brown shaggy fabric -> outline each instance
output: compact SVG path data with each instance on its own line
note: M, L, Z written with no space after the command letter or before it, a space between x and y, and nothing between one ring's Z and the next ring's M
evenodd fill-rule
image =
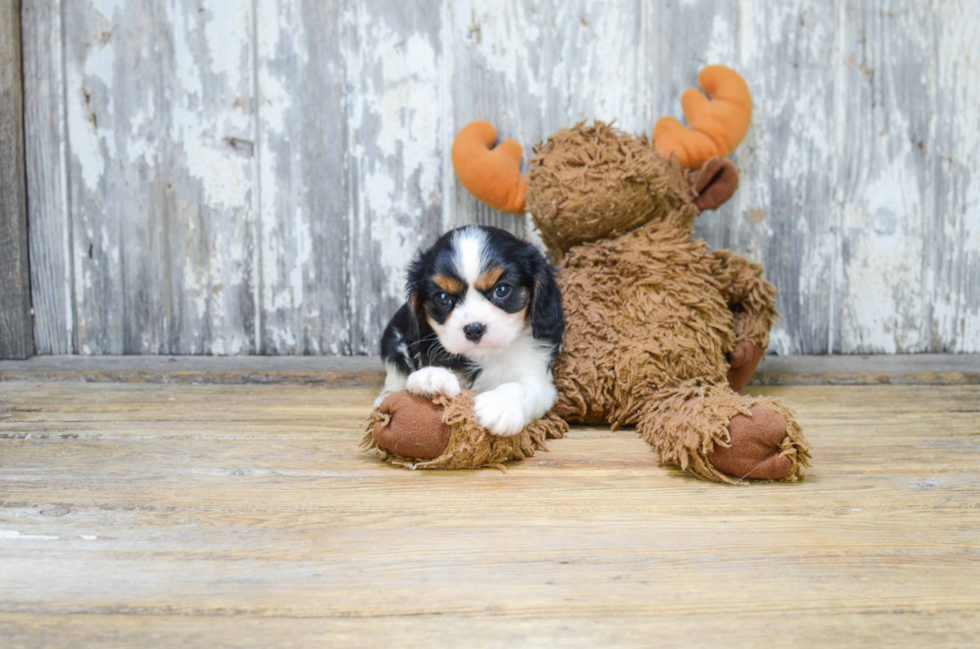
M561 129L535 148L527 178L528 190L525 197L544 242L556 257L574 245L627 231L688 205L693 205L694 195L687 171L675 159L667 160L656 152L645 137L635 138L597 120L591 127L580 123L571 129Z
M762 278L763 270L762 266L728 250L713 251L716 265L712 272L720 280L724 296L734 315L734 327L737 340L750 340L764 349L768 346L770 330L779 314L774 307L776 288Z
M690 380L664 389L644 408L637 430L654 448L664 463L678 466L703 478L734 484L738 483L754 469L754 464L744 473L729 474L712 464L709 458L717 446L738 448L737 443L748 443L748 447L734 455L744 455L753 458L760 454L756 444L767 446L769 431L764 427L745 426L739 431L741 439L733 439L728 425L738 415L753 417L753 406L777 412L785 421L785 433L770 454L762 453L763 460L776 453L789 461L790 466L783 478L791 482L803 477L803 469L809 466L810 448L803 438L801 429L793 417L792 412L775 399L736 395L726 384L706 385L696 380ZM725 469L741 470L744 463L734 462ZM760 440L753 441L754 433L759 433Z
M710 251L703 241L694 239L692 228L699 211L693 200L697 174L687 174L669 161L649 155L647 143L598 123L560 131L538 148L529 175L528 204L547 244L564 252L558 267L567 323L563 350L553 370L560 397L553 411L570 422L635 426L667 463L676 464L704 478L732 483L738 478L713 467L707 455L718 445L731 445L729 420L760 401L738 396L729 388L730 355L741 363L732 377L745 384L758 360L735 344L743 340L764 351L775 317L775 288L761 277L763 267L729 251ZM798 479L807 465L808 449L790 412L776 402L763 402L786 418L786 457L793 457L788 479ZM752 426L734 444L756 444L751 435L769 432ZM725 162L714 171L734 174L734 167Z
M546 450L545 440L561 438L569 428L565 422L551 413L531 423L518 435L507 437L493 436L477 425L473 411L473 392L465 391L454 398L436 397L430 400L436 407L421 409L411 400L395 400L388 414L376 409L365 423L366 434L361 445L363 450L377 449L381 458L396 465L412 469L469 469L487 467L503 469L505 462L533 456L536 450ZM413 430L399 426L396 432L387 427L392 421L400 421L398 409L403 406L412 408L416 414L426 412L428 418L441 416L441 423L449 427L449 440L443 452L433 459L398 455L389 439L398 434L409 438L416 434ZM430 431L434 426L434 422L429 421L419 424ZM395 393L384 400L382 406L399 393ZM375 433L384 431L381 437ZM386 442L382 447L381 440Z
M733 319L721 284L714 274L718 264L704 242L690 239L690 231L671 222L655 221L619 237L573 247L560 265L560 282L566 314L564 350L553 370L560 397L554 410L569 421L589 423L607 422L616 427L638 423L640 412L664 386L679 379L698 378L707 383L724 383L729 368L725 357L735 346Z

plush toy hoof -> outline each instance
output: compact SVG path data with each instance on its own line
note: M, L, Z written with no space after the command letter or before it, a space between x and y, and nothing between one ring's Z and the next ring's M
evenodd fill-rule
M449 444L451 428L442 421L443 407L434 403L429 399L403 390L388 395L377 409L385 418L375 422L373 426L373 433L378 447L384 451L401 457L422 460L432 460L440 456Z
M748 384L764 354L764 350L760 345L748 340L741 340L736 343L735 349L730 353L730 368L728 374L728 381L731 388L734 392L739 392Z
M438 396L431 399L402 391L389 394L367 420L362 448L366 450L375 449L383 459L393 464L413 469L472 469L486 467L502 468L505 462L532 456L536 450L545 450L545 439L562 437L567 427L564 421L550 413L540 420L534 421L518 434L510 437L497 437L480 427L473 412L473 392L465 391L455 397Z
M764 406L758 405L750 407L751 416L740 414L733 417L729 423L730 447L718 445L707 456L711 464L720 472L737 478L747 478L769 480L785 479L792 474L795 468L793 460L782 452L787 427L785 418L774 410Z

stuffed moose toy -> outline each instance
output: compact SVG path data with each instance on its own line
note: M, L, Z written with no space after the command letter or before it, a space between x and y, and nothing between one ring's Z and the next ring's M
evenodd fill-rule
M742 77L724 66L703 69L697 80L710 99L691 87L681 98L688 127L667 116L656 123L651 143L645 136L633 137L600 122L560 130L535 147L528 174L520 176L521 146L509 139L494 147L497 130L486 122L472 122L458 134L451 153L458 179L476 198L501 211L531 215L558 268L567 321L564 342L553 371L559 398L549 414L512 437L495 437L479 427L472 412L472 393L429 399L402 391L388 395L367 421L364 448L376 448L385 460L413 468L478 468L530 456L550 438L561 438L569 423L633 426L665 462L707 479L735 484L745 478L798 480L809 463L809 448L792 413L778 400L740 395L763 355L775 316L773 286L763 279L761 266L727 250L709 251L705 242L692 238L694 219L703 211L717 208L732 196L738 185L738 171L727 157L748 131L753 104Z

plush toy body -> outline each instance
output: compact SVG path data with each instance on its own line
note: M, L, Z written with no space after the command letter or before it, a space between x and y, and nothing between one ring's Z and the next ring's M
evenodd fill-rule
M728 481L734 478L792 478L800 476L806 456L800 453L800 430L787 410L776 402L737 395L750 377L763 353L776 312L773 307L774 288L761 277L762 267L728 251L711 252L703 241L692 239L692 224L699 211L687 172L651 150L648 145L600 124L579 127L553 135L533 160L528 205L543 224L553 249L561 251L560 281L566 313L564 350L553 370L560 397L553 411L568 422L637 426L638 432L657 449L662 459L710 479ZM553 195L553 184L535 185L534 178L563 175L564 201L575 200L575 179L611 171L653 191L643 192L644 212L658 216L620 235L615 219L601 219L605 236L589 243L577 243L581 229L572 237L562 236L569 229L553 225L565 206L562 198ZM732 453L731 420L735 419L737 432L752 430L762 441ZM583 143L593 148L599 161L583 164L577 154ZM725 162L717 162L701 173L718 173Z
M500 201L503 207L530 211L546 245L558 261L566 321L565 345L553 371L559 398L552 412L566 422L635 426L666 463L676 465L704 478L732 483L743 478L798 480L808 462L808 447L791 412L776 400L739 396L763 354L776 313L773 306L775 289L762 278L762 267L728 251L710 251L703 241L692 239L693 221L702 210L719 206L737 188L737 170L724 158L699 159L696 172L682 166L676 155L665 155L643 138L635 138L598 122L558 131L537 148L525 179L513 167L513 144L504 143L486 154L496 132L479 122L461 131L452 155L461 179L478 198ZM543 446L544 437L560 437L564 428L553 419L519 449L505 459L518 459ZM366 444L379 445L379 439L400 439L406 432L375 414ZM745 84L731 70L711 68L714 87L728 98L749 95L726 87L725 82ZM443 446L442 456L461 457L451 440ZM486 454L494 441L484 435L478 443ZM704 152L704 133L695 133L696 150ZM734 128L744 130L744 114ZM671 125L671 137L684 140ZM448 419L436 409L431 416ZM711 121L714 131L724 126Z

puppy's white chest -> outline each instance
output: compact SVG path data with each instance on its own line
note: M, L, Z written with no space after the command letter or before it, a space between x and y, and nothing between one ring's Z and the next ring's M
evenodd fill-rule
M479 359L480 373L473 382L471 389L478 392L484 392L506 383L534 380L551 382L551 374L548 368L550 360L550 349L546 346L538 344L528 336L518 339L512 347Z

